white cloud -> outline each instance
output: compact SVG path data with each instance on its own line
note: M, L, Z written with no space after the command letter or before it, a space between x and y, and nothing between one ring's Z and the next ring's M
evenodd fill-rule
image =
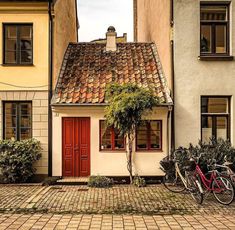
M111 25L115 27L119 37L124 33L128 33L128 40L131 41L133 40L133 0L78 0L78 17L80 26L79 33L79 42L85 41L89 41L100 38L104 38L108 27Z

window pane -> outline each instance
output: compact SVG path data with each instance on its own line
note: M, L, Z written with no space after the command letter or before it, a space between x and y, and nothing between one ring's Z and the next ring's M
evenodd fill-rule
M137 149L147 149L148 147L148 143L147 128L147 122L145 122L139 126L137 130Z
M5 63L11 64L15 64L16 62L16 51L6 51L5 54Z
M16 26L12 26L8 25L10 26L5 26L5 38L8 39L16 39L17 37L17 27Z
M114 148L117 149L124 149L124 139L117 139L115 140L115 144Z
M161 147L161 123L158 121L151 121L150 124L150 148L153 149L160 149Z
M124 147L124 136L119 134L118 130L114 130L114 149L123 149Z
M100 139L101 145L100 147L102 150L107 149L112 149L111 140L111 128L107 127L106 126L105 121L101 121L101 141Z
M6 103L5 106L5 138L8 139L14 138L15 139L17 138L16 133L17 120L16 113L17 115L16 108L17 107L15 103Z
M32 61L32 27L30 26L21 26L20 29L20 63L31 63Z
M24 103L26 104L21 104L20 109L21 107L21 116L26 116L24 115L28 116L31 116L31 112L32 106L30 103Z
M161 143L160 145L161 140L161 136L160 131L151 131L150 146L151 149L160 149L161 147Z
M227 34L226 27L225 25L217 25L216 28L216 53L226 53L226 49L227 49L226 45L227 37L226 32Z
M6 128L5 131L5 139L15 139L16 141L17 137L16 132L16 128Z
M212 35L211 28L213 28L209 25L201 25L201 52L206 53L211 53L212 49L211 47L212 41L211 43L212 39Z
M20 122L20 139L22 140L31 138L31 130L32 118L31 120L32 114L32 107L31 103L24 103L20 104Z
M229 99L227 98L211 98L203 97L202 100L202 113L228 113L229 111Z
M5 42L5 47L6 51L16 51L17 48L16 41L15 39L9 40L11 39L7 39Z
M228 7L226 6L201 6L201 20L204 21L227 21L228 13Z
M30 25L26 26L20 26L20 36L21 40L26 40L30 41L32 38L32 26L28 26Z
M5 114L7 115L11 115L14 116L12 115L16 116L17 112L16 111L16 104L14 103L6 103L5 106Z
M20 131L20 140L30 139L31 137L31 128L21 128Z
M220 138L224 139L225 141L227 138L227 127L228 129L227 118L225 117L217 117L216 120L216 127L217 139Z
M202 119L202 141L207 143L212 136L212 117L207 117L203 116Z

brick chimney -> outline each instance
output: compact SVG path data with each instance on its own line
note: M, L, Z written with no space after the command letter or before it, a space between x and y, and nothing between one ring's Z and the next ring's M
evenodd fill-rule
M115 28L112 26L110 26L107 31L106 36L107 41L106 44L106 51L116 51L117 49L116 39L117 35Z

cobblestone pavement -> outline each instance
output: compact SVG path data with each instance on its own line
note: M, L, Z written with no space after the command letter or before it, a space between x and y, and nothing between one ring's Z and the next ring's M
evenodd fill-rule
M128 215L84 215L38 214L31 215L11 214L0 214L0 230L9 230L13 229L26 230L30 229L35 230L43 229L48 230L56 229L60 230L65 229L69 230L76 229L83 230L87 229L96 230L109 230L113 229L120 230L118 229L132 230L136 229L140 230L151 229L183 229L187 230L194 229L235 229L235 220L233 216L213 215L214 216L190 215L156 215L152 216Z
M34 186L0 186L0 213L19 213L17 214L34 213L69 214L138 214L151 215L186 214L219 214L223 215L230 214L235 214L235 202L228 206L225 206L218 203L211 195L206 198L203 205L199 205L194 202L190 195L186 193L180 194L175 194L168 191L161 185L155 185L142 188L126 185L120 185L109 189L91 188L84 186L52 186L48 187Z
M197 205L187 193L179 194L175 194L168 191L161 185L154 185L143 188L138 188L126 185L117 186L107 189L103 189L89 188L85 186L58 186L42 187L38 185L30 186L0 185L0 230L9 230L18 229L25 230L29 229L36 230L44 229L45 230L59 229L75 230L92 229L96 230L103 229L127 229L125 230L137 229L141 230L148 229L235 229L235 202L229 206L224 206L217 203L212 196L208 196L202 205Z

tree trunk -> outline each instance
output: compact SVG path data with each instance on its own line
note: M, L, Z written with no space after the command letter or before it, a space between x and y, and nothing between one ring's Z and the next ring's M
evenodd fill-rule
M133 154L132 145L133 145L132 140L130 134L128 136L128 143L129 151L128 160L127 165L128 163L128 169L130 177L130 182L132 185L133 180L132 169L132 152Z

